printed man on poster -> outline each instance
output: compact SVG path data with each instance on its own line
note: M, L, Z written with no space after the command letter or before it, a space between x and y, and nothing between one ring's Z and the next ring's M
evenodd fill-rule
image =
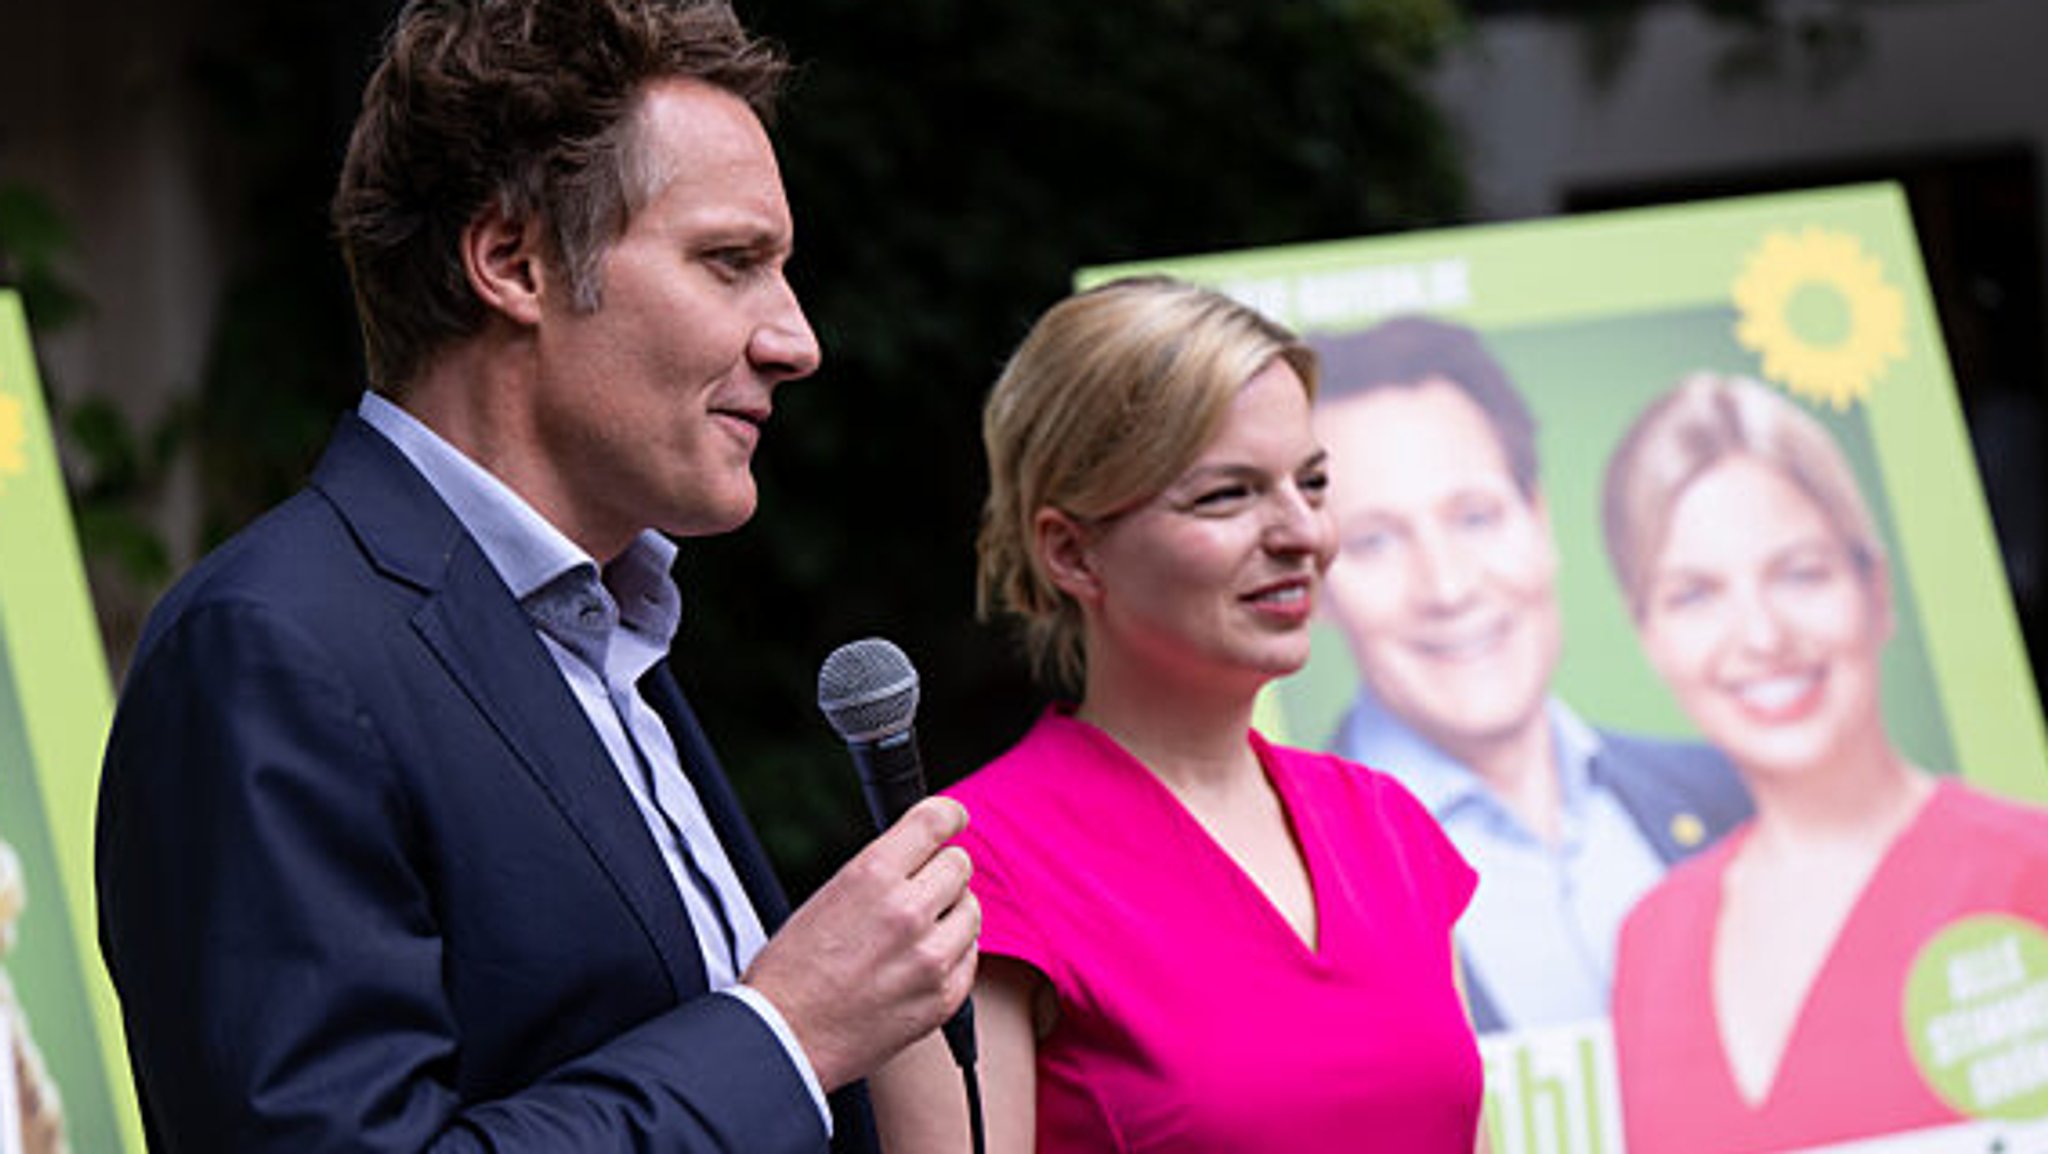
M1670 865L1704 847L1749 813L1748 798L1723 757L1704 745L1597 731L1551 691L1564 639L1556 587L1558 560L1538 470L1535 419L1521 394L1475 331L1447 321L1407 314L1358 332L1311 338L1324 362L1315 425L1333 461L1329 501L1341 545L1327 585L1327 605L1357 666L1360 689L1331 742L1334 753L1390 772L1417 794L1480 874L1482 884L1457 930L1475 1024L1483 1032L1571 1023L1605 1016L1620 920Z

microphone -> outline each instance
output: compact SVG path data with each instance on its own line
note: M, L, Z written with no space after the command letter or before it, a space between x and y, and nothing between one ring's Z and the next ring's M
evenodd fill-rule
M914 717L919 700L919 678L909 659L895 644L880 638L869 638L839 646L823 662L818 676L818 705L829 723L849 748L872 817L878 829L888 829L927 793L914 727ZM942 1029L948 1046L961 1070L971 1070L977 1057L971 998L964 1000Z

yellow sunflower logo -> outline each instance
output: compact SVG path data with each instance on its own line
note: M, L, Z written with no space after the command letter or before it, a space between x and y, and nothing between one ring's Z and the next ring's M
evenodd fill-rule
M1905 309L1902 294L1884 279L1879 263L1849 234L1808 227L1798 233L1771 233L1750 256L1732 291L1738 314L1735 335L1740 344L1761 356L1763 376L1784 384L1790 391L1842 409L1866 397L1889 364L1905 356Z
M27 466L25 451L26 433L21 402L13 397L0 394L0 492L5 490L8 479L25 471Z

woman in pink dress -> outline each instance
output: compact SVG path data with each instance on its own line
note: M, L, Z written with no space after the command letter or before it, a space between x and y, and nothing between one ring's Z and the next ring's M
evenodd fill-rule
M1603 505L1608 551L1647 656L1698 728L1733 760L1755 799L1756 816L1713 849L1667 875L1625 921L1617 959L1613 1017L1629 1154L1790 1150L1953 1122L1963 1117L1932 1085L1913 1055L1902 1011L1907 975L1928 940L1963 916L1998 913L2048 921L2048 817L1914 766L1887 735L1880 696L1880 656L1894 629L1890 570L1870 513L1842 454L1823 427L1788 398L1754 381L1700 374L1684 381L1641 414L1609 461Z
M985 917L975 998L990 1151L1469 1152L1475 1142L1482 1081L1476 1045L1454 983L1450 933L1476 878L1418 803L1390 778L1351 763L1270 743L1251 726L1259 689L1307 661L1311 615L1335 542L1322 502L1329 467L1309 424L1316 360L1290 332L1221 295L1162 277L1117 281L1058 303L1031 331L994 387L983 416L991 484L979 549L982 606L1021 617L1031 658L1057 699L1019 744L952 790L973 815L965 836ZM875 1105L894 1154L967 1150L967 1107L951 1100L892 1101L884 1092ZM946 1062L943 1049L926 1044L901 1060Z

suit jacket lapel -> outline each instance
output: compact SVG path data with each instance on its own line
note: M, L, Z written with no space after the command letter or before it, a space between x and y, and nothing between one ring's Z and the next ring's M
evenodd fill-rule
M314 485L329 496L379 569L423 594L412 622L427 646L499 733L600 864L638 919L681 998L707 989L703 961L672 881L624 785L526 616L460 523L398 451L353 413L346 418L314 476Z
M765 929L772 934L789 913L788 899L774 873L773 867L745 815L705 733L665 663L657 666L638 682L639 691L665 722L674 741L680 761Z
M675 741L679 757L767 931L772 934L789 914L788 900L761 845L741 809L711 745L666 663L649 672L637 687L665 721ZM860 1154L880 1150L866 1082L855 1082L830 1093L828 1103L834 1119L832 1151Z

